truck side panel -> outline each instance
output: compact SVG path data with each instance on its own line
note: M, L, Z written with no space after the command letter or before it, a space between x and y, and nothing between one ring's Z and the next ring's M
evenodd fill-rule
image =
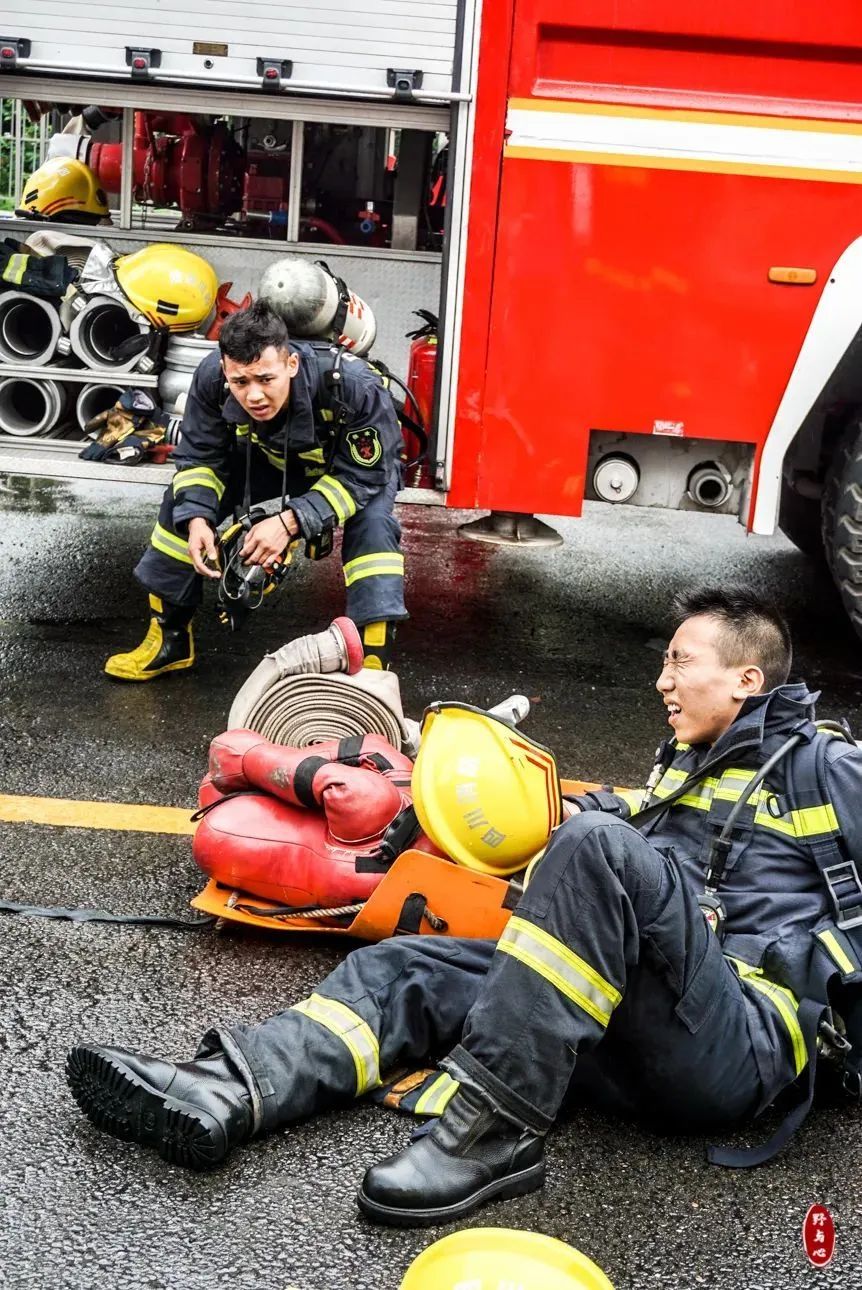
M518 0L512 53L481 445L471 449L472 478L456 444L458 497L492 509L578 514L582 506L590 432L605 431L751 443L760 451L824 285L844 248L862 232L862 86L856 70L862 47L862 10L847 2L817 16L802 4L755 8L734 3L706 15L674 2L585 0L574 15L564 0ZM806 286L769 281L769 269L790 266L815 270L816 281Z

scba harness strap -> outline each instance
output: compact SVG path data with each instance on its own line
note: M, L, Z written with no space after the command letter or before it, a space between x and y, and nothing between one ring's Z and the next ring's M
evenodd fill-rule
M770 1160L780 1152L804 1121L813 1102L819 1045L841 1066L844 1089L856 1099L862 1097L862 910L862 889L855 861L848 857L841 844L842 831L829 794L826 772L827 749L835 737L849 745L837 755L842 756L857 747L845 723L822 722L815 725L814 736L806 738L794 749L789 768L792 801L802 806L793 812L797 822L796 836L807 848L823 880L833 912L812 930L821 955L814 954L809 980L799 1004L798 1020L804 1039L807 1061L799 1099L769 1141L759 1147L743 1150L712 1146L707 1151L709 1162L727 1167L751 1167ZM833 1005L839 1011L839 1028L834 1025Z
M823 880L832 912L814 928L813 934L820 953L810 986L811 993L834 1002L845 1028L847 1048L843 1051L843 1086L853 1097L862 1098L862 883L857 865L842 843L842 830L829 795L826 770L827 749L835 738L843 740L847 747L838 750L836 756L841 757L856 749L856 745L844 724L824 723L819 728L822 734L795 759L792 768L795 789L804 800L816 803L815 809L822 814L822 831L802 837Z

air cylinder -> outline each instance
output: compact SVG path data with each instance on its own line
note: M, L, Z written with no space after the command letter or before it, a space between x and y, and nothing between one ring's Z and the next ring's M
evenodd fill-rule
M376 320L368 304L348 288L320 262L314 262L299 256L287 256L270 265L263 274L258 295L283 317L291 334L300 337L332 339L357 354L365 354L371 349L376 337Z

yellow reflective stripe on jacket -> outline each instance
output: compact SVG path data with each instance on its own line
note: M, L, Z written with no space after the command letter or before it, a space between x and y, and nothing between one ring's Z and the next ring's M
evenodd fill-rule
M361 1095L380 1084L379 1053L378 1040L368 1023L341 1002L313 993L309 998L294 1005L291 1010L297 1011L323 1026L343 1042L352 1056L356 1073L356 1096Z
M195 486L207 487L213 490L220 501L225 491L225 485L210 467L202 466L196 466L177 472L172 482L172 490L175 495L183 489Z
M404 577L404 558L403 554L395 552L370 553L346 562L343 569L346 588L367 577L386 575Z
M444 1072L421 1095L413 1109L413 1113L417 1115L441 1115L454 1094L460 1088L460 1083Z
M794 1057L795 1071L797 1077L807 1064L807 1055L804 1037L798 1019L798 1001L790 990L771 981L764 977L762 969L754 967L732 957L730 960L736 968L741 979L745 980L756 990L770 1000L780 1015L791 1039Z
M285 457L277 453L264 442L254 431L251 436L252 445L258 446L269 462L282 470L285 464Z
M297 453L299 459L304 463L303 468L306 479L318 478L325 474L326 467L325 460L325 454L323 448L318 447L305 452Z
M614 795L624 800L629 807L632 814L636 813L640 809L644 794L643 790L619 789L614 789Z
M842 972L849 974L855 973L859 970L846 953L833 932L828 930L815 933L817 939L822 943L832 959Z
M603 1026L607 1026L613 1011L622 998L621 994L585 961L558 940L542 929L514 915L509 921L497 945L498 950L514 957L553 985L563 994Z
M151 545L157 550L173 559L193 566L193 562L188 550L188 545L183 539L163 528L160 524L156 523L151 535Z
M21 285L27 266L27 255L20 253L14 253L10 257L3 272L2 276L5 281L17 285Z
M333 476L326 474L312 485L312 491L319 491L332 508L340 524L343 524L356 513L357 507L355 500L341 482Z
M755 808L754 824L789 837L807 839L841 832L832 804L793 809L780 816L775 816L769 809L770 802L775 800L775 793L762 785L750 804ZM753 769L730 768L719 777L706 776L672 805L686 806L708 812L714 799L733 803L744 797L756 773ZM688 777L684 771L671 767L665 773L652 794L657 801L666 798Z
M280 468L285 466L285 457L280 455L266 445L256 432L251 431L250 424L242 424L235 427L235 432L238 439L246 439L250 437L252 444L260 448L270 462Z

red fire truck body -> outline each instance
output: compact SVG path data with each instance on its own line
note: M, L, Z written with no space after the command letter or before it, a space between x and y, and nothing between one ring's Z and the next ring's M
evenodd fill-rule
M591 437L614 438L636 461L644 437L663 436L666 453L698 444L685 458L721 461L726 445L749 445L751 470L737 503L750 530L769 533L775 527L784 459L816 399L825 390L862 319L862 260L852 247L862 231L862 89L862 10L850 0L821 9L800 3L693 5L671 0L582 0L520 0L484 8L469 216L451 505L578 515L590 487ZM643 459L660 470L667 455Z

